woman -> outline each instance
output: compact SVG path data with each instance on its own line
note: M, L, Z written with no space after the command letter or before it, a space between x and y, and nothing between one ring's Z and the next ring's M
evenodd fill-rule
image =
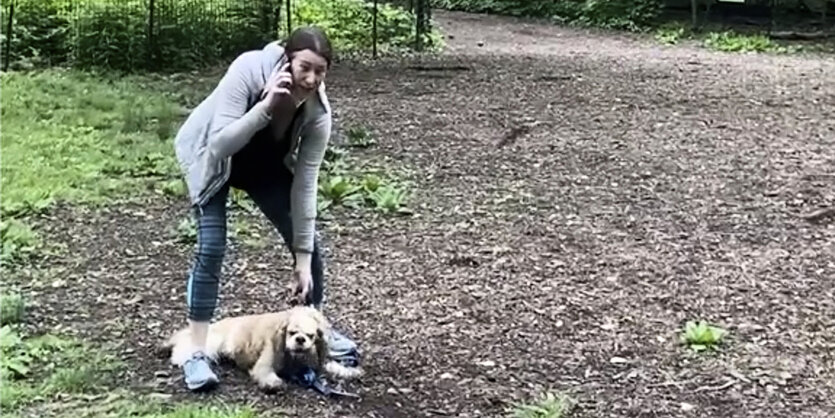
M331 48L326 35L319 29L306 27L294 30L283 48L276 41L259 50L245 52L236 58L212 93L193 111L179 131L175 143L176 155L185 175L190 198L197 218L198 240L194 263L190 271L187 288L188 319L192 336L193 356L183 366L186 385L191 391L213 388L219 381L203 352L209 323L214 314L226 241L226 206L229 187L245 190L264 214L276 227L293 254L296 292L301 302L320 307L323 298L324 274L319 245L315 238L318 173L331 132L332 116L323 81L331 64ZM351 350L352 342L337 335L337 350Z

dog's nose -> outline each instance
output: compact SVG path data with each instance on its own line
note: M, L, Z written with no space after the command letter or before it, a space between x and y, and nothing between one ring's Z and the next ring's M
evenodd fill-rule
M300 335L296 337L296 340L297 344L304 344L306 339L305 338L305 337Z

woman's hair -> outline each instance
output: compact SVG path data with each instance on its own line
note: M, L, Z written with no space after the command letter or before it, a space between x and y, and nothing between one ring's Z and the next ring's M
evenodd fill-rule
M324 31L319 28L311 26L296 28L288 38L285 43L285 53L291 61L295 52L307 49L321 56L326 60L328 67L331 67L332 57L332 52L330 42Z

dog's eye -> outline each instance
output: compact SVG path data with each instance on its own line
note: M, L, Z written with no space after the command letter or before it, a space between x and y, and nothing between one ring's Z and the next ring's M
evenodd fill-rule
M313 340L314 338L313 334L305 334L308 339Z
M289 334L290 336L294 336L299 332L292 330L290 332L289 330Z

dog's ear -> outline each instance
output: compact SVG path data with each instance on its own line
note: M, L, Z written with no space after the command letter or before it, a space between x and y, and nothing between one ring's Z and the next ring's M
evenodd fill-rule
M286 343L286 334L288 325L288 321L286 317L282 316L276 324L275 331L273 336L274 358L274 367L277 372L281 372L285 365Z
M317 356L316 361L316 365L319 373L323 373L325 369L325 366L328 360L329 350L327 335L321 326L317 330L317 337L315 341L316 353Z

